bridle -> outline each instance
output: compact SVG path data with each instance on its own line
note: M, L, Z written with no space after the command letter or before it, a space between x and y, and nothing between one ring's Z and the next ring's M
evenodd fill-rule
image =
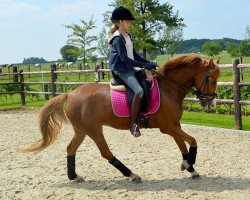
M189 91L193 94L197 96L195 97L199 99L201 103L204 103L209 101L213 99L217 96L217 93L209 93L209 85L215 85L218 83L215 81L211 81L210 82L209 77L211 73L211 69L210 71L209 69L205 71L205 76L200 88L201 89L197 89L191 88L191 90L184 85L176 81L169 77L165 76L163 76L154 70L153 70L155 74L156 74L162 78L166 80L174 83L187 92L189 92Z
M191 90L192 94L195 94L196 96L200 101L201 102L206 102L211 100L215 98L216 98L217 94L218 93L211 93L207 92L209 91L209 87L210 83L211 85L215 85L218 83L215 81L211 81L210 82L209 77L211 73L211 69L210 71L209 69L205 71L205 76L201 86L201 88L196 90L192 88Z

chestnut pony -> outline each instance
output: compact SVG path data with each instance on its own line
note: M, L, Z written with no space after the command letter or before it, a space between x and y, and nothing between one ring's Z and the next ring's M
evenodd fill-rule
M75 134L71 141L67 147L67 162L68 176L70 180L80 181L84 180L76 174L75 167L75 159L76 151L87 135L93 140L99 149L102 157L106 159L125 176L130 177L131 181L140 182L142 178L135 174L116 158L110 150L104 138L102 126L105 125L124 130L128 129L130 121L130 117L116 117L113 112L111 103L110 88L109 84L92 83L88 83L82 85L70 92L59 95L50 100L41 110L38 117L40 129L42 137L37 143L30 147L22 150L24 152L39 152L43 150L53 143L57 138L63 122L67 122L69 120L73 127ZM218 60L214 63L212 59L191 55L172 58L168 60L162 67L154 71L154 75L157 79L160 91L160 106L157 112L149 116L149 126L152 128L159 128L161 132L172 136L179 148L183 158L181 166L181 170L187 170L194 179L200 176L193 166L195 164L197 149L197 144L196 140L181 129L180 121L182 114L182 104L184 98L190 90L197 95L201 102L202 106L210 108L215 107L216 87L217 79L219 75ZM189 150L187 147L185 142L189 144ZM66 109L63 108L66 101ZM196 90L190 88L195 86Z

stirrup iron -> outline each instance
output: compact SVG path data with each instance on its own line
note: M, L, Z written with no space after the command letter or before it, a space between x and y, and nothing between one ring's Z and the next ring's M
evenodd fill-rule
M134 124L131 124L130 127L130 131L135 138L139 137L140 135L141 137L141 134L138 126L135 122Z

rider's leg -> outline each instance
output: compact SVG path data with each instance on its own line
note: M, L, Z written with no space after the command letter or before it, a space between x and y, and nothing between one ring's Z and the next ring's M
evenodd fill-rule
M139 137L141 134L138 126L137 123L138 116L140 111L141 105L142 100L143 92L137 93L139 92L136 92L132 102L131 111L131 116L130 131L134 137Z
M129 128L131 132L135 137L139 137L140 135L139 126L138 128L137 122L138 116L141 108L141 104L144 93L143 90L135 76L135 71L133 69L123 72L113 72L120 77L134 93L135 95L132 102L131 111L131 119L130 128Z

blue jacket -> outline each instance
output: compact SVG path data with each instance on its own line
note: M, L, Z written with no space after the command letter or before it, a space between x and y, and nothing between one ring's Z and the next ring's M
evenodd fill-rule
M134 67L138 67L142 68L144 65L144 63L150 63L150 62L144 59L133 49L134 60L129 58L127 55L127 49L126 51L125 41L124 37L120 34L113 37L109 42L109 43L111 46L110 50L109 63L109 67L111 71L123 72L128 70Z

